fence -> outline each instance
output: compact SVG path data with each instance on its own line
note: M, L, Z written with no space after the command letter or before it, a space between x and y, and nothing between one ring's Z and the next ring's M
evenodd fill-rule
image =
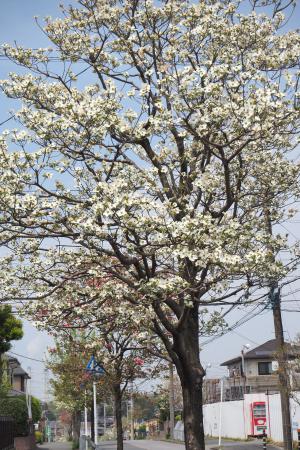
M15 425L14 420L10 417L8 417L0 416L0 450L13 450L14 448L14 435Z
M204 405L203 411L204 417L204 430L206 435L218 437L220 424L220 411L221 413L221 436L227 438L234 438L245 439L252 434L251 423L251 403L256 402L265 402L266 406L266 416L267 424L266 429L267 435L275 441L279 442L283 441L280 394L270 394L259 393L255 394L245 394L243 400L229 401L224 401L220 409L220 402L212 403ZM300 392L294 393L290 401L290 405L293 433L293 438L296 442L298 438L297 431L300 426ZM184 440L184 427L182 422L177 422L174 432L174 437L179 440Z
M251 426L251 421L250 406L252 402L265 402L266 406L267 433L274 441L283 442L280 394L268 394L258 393L256 394L245 394L244 399L242 400L223 402L222 407L222 437L245 438L252 433ZM217 436L219 431L220 403L208 404L204 406L204 427L206 435ZM295 393L294 398L290 400L290 404L293 433L293 439L297 441L297 428L300 428L300 393Z

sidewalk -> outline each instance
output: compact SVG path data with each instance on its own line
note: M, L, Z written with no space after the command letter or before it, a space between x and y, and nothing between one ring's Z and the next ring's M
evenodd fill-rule
M71 450L72 447L71 442L53 442L49 443L46 443L37 445L37 448L40 450Z

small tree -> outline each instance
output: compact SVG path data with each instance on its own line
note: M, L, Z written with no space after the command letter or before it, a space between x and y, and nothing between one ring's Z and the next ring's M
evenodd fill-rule
M0 307L0 385L2 385L3 375L3 368L4 364L3 357L4 353L8 351L11 347L11 341L16 340L20 340L23 336L22 322L18 319L15 316L12 312L12 307L9 305L4 305Z
M91 385L90 380L85 371L85 368L88 360L88 356L80 352L72 344L68 338L57 342L54 348L49 349L48 367L55 376L50 382L52 387L55 400L59 408L69 412L71 417L72 431L73 438L75 442L79 442L80 430L81 411L86 402L91 403ZM87 397L84 395L86 390Z
M59 402L74 411L75 416L82 408L85 401L83 390L79 396L78 392L84 384L90 399L91 397L91 384L93 375L86 372L87 361L93 355L104 367L105 371L97 383L101 398L108 399L108 395L113 396L117 435L117 450L123 450L122 403L123 397L129 382L138 377L145 377L147 371L142 368L145 360L149 362L149 358L145 353L145 349L138 345L134 335L128 331L131 326L127 326L127 333L122 334L112 325L108 331L94 329L88 333L72 330L68 333L69 339L60 339L57 343L56 348L51 350L51 357L49 363L49 367L57 377L52 382L55 397Z

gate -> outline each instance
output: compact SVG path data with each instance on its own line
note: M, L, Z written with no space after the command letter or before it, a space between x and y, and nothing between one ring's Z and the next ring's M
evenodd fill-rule
M15 420L10 417L8 417L0 416L0 450L13 450L14 448L14 421Z

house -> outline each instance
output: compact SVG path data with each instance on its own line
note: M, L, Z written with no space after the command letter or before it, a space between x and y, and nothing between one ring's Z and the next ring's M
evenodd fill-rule
M279 392L278 367L276 359L280 348L277 339L272 339L247 352L241 351L240 355L233 358L222 363L221 366L227 366L229 376L224 381L224 386L225 400L234 400L241 399L245 393L275 393ZM288 343L285 344L291 378L293 379L293 390L300 390L300 374L298 371L296 362L299 357L300 360L300 346Z
M9 394L11 396L23 395L26 391L26 380L30 379L30 377L26 371L22 368L20 363L17 358L10 356L6 355L6 363L7 379L11 387Z

